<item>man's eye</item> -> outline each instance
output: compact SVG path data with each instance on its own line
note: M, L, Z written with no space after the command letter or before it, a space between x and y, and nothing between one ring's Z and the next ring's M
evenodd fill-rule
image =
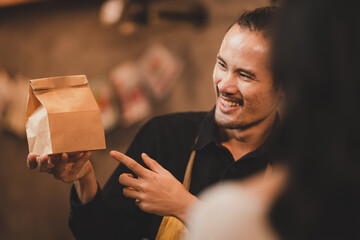
M241 73L239 73L240 78L244 80L247 80L248 81L253 79L249 76Z
M224 68L225 70L226 66L224 63L223 63L219 61L218 60L218 64L222 67L220 68Z

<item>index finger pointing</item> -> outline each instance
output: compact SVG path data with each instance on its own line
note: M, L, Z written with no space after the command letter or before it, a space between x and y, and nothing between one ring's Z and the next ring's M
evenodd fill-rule
M116 160L123 164L136 174L138 176L145 176L147 173L148 175L149 170L145 168L131 158L117 151L114 151L114 150L110 152L110 156Z

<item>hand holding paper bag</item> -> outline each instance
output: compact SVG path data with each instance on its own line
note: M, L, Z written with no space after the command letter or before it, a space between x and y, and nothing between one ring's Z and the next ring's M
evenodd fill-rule
M30 153L27 158L27 164L30 169L34 169L38 168L42 172L46 172L52 175L57 179L65 183L74 183L79 198L81 202L85 204L92 199L95 195L97 191L97 183L94 171L91 164L89 160L91 153L89 152L85 152L81 153L64 154L46 155L37 156L36 154Z
M58 153L94 150L106 148L104 133L98 106L90 90L86 76L81 75L77 76L72 76L48 78L30 80L29 87L29 94L26 115L26 130L29 147L29 152L39 155L46 154L54 154Z
M46 172L52 174L56 179L61 181L65 183L71 183L82 178L88 174L92 170L91 163L88 161L90 157L91 153L89 152L83 152L85 153L70 154L62 153L64 154L49 155L51 156L45 155L38 156L35 154L30 153L27 158L27 164L30 169L38 168L40 172Z

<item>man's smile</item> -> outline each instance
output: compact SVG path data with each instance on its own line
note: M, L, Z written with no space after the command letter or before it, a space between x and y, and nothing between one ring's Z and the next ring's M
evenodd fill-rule
M230 97L226 96L223 96L226 94L220 94L219 99L220 99L219 104L220 110L225 113L234 111L238 109L239 109L240 106L243 106L243 100L239 98Z
M224 98L220 98L221 103L226 107L237 107L241 105L237 102L226 100Z

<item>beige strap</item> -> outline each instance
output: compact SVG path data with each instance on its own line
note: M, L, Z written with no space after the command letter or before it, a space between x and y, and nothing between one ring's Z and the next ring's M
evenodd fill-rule
M188 190L190 189L191 179L191 175L194 162L196 152L197 151L193 150L190 155L186 170L183 182L184 187Z
M273 169L269 162L268 162L265 172L264 177L264 181L267 181L271 176Z
M181 221L174 217L168 216L164 216L158 231L156 238L156 240L178 240L182 239L184 234L187 230L186 228ZM193 150L190 155L189 159L185 173L183 183L184 187L188 190L190 189L191 179L191 175L195 157L196 152L197 151Z
M164 216L163 218L156 237L156 240L179 240L183 239L183 236L187 233L187 229L186 228L181 221L174 217L170 216Z

